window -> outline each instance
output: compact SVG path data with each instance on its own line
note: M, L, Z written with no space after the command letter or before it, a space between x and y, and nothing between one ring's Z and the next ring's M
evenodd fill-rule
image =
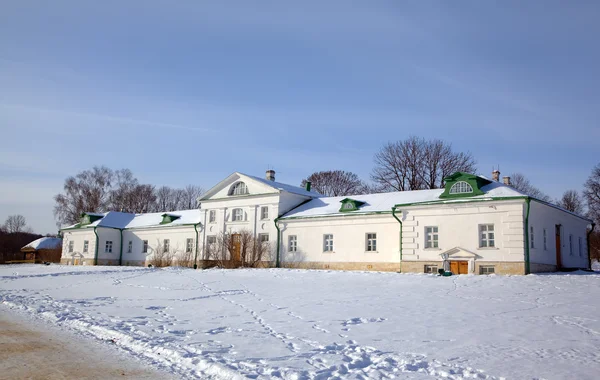
M438 273L438 266L436 265L425 265L424 268L424 273Z
M366 236L366 251L371 252L373 252L377 250L377 242L376 233L367 233Z
M495 267L491 265L487 265L485 266L480 266L479 274L481 275L485 275L494 274L495 272Z
M238 182L232 186L230 190L229 195L243 195L248 194L248 190L246 184L243 182Z
M192 252L193 246L193 240L192 238L188 238L187 240L186 238L186 251L187 253Z
M348 202L343 205L343 208L347 210L351 210L355 207L353 203Z
M297 236L295 235L290 235L288 238L288 251L291 252L297 252Z
M215 223L216 221L216 210L210 210L209 213L209 223Z
M269 240L269 234L259 234L259 240L261 243L266 242L270 241Z
M168 252L170 249L170 240L168 239L164 239L163 244L163 252Z
M269 218L269 210L268 206L262 206L261 209L261 220L265 220Z
M232 214L232 220L235 221L243 221L244 219L244 214L242 209L238 208L237 209L233 209Z
M480 240L480 248L495 247L494 230L494 225L492 224L485 224L479 226Z
M89 249L89 242L88 240L84 240L83 251L85 253L87 253Z
M579 256L581 257L582 255L582 239L580 236L578 239L579 244L578 247Z
M437 248L439 247L438 242L438 227L436 226L432 226L428 227L425 227L425 248Z
M333 235L331 234L325 234L324 237L324 252L333 252L334 247L333 242Z
M533 226L530 226L530 246L531 248L535 248L534 237L534 230Z
M211 245L216 244L217 240L216 241L216 236L207 236L207 245Z
M112 241L106 241L105 246L105 253L112 253L112 249L113 243Z
M569 235L569 255L573 256L573 248L572 235Z
M72 253L74 249L74 241L69 241L68 250L69 253Z
M148 240L143 240L143 248L142 253L147 253L148 251Z
M543 246L544 250L547 250L547 231L544 227L543 232Z
M468 183L464 181L460 181L456 183L450 188L449 194L458 194L469 193L473 193L473 189L471 185Z
M127 253L132 253L132 249L133 243L131 240L128 242L128 246Z

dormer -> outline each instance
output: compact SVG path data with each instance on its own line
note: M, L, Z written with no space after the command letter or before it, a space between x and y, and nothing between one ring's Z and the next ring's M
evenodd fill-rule
M163 219L162 220L160 223L161 225L164 224L168 224L173 222L181 217L180 215L170 214L171 213L166 213L161 215Z
M342 205L341 206L339 210L339 212L348 212L355 211L359 210L360 207L366 203L361 201L350 199L351 198L346 198L340 201Z
M80 224L81 226L88 225L104 217L104 214L90 213L85 213L85 212L81 214Z
M229 196L234 196L245 195L249 194L247 185L243 182L242 181L238 181L231 186L228 193Z
M486 194L480 189L486 185L492 183L492 181L486 179L472 174L461 172L457 172L444 179L445 183L445 191L440 196L440 198L454 198L469 197Z

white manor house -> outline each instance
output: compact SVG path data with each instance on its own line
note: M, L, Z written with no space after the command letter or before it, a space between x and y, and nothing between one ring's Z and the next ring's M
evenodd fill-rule
M72 265L146 265L157 250L188 253L200 267L208 266L206 252L223 233L236 237L241 231L248 231L259 241L270 243L272 253L264 265L281 267L435 273L442 266L456 274L522 274L589 267L588 235L592 221L522 193L499 181L499 172L495 171L492 180L472 174L458 172L445 179L445 188L439 189L383 193L342 197L324 197L310 189L310 183L304 188L275 182L275 171L269 170L264 178L234 172L200 197L198 209L160 213L136 214L116 212L83 214L80 223L61 229L63 237L62 263ZM239 245L235 245L227 253L231 259L239 255Z

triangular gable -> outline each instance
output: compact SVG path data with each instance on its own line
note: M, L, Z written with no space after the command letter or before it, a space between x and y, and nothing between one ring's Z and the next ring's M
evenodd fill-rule
M478 255L461 247L455 247L453 248L439 254L444 259L460 259L458 258L465 259L477 259L482 257Z
M280 192L281 191L274 186L270 186L265 182L256 180L250 176L245 175L241 173L235 172L223 180L200 196L199 201L202 201L214 199L220 199L232 197L237 197L245 195L271 194ZM240 182L244 182L247 188L247 194L236 195L232 196L229 195L231 188Z

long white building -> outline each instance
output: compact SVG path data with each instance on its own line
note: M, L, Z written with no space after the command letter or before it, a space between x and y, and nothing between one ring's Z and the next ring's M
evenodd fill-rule
M457 173L447 178L444 189L384 193L343 197L324 197L308 189L275 182L275 172L269 170L265 179L234 172L200 197L199 209L137 215L114 212L103 214L85 213L80 223L63 229L63 263L75 265L146 265L154 252L162 250L191 254L200 266L209 265L204 259L207 252L223 234L237 235L244 231L264 242L269 241L273 250L266 265L286 267L325 269L377 270L405 272L434 272L443 267L457 274L522 274L572 268L589 268L588 234L592 221L519 192L503 183L467 173ZM233 245L228 253L230 258L238 257L239 246Z

